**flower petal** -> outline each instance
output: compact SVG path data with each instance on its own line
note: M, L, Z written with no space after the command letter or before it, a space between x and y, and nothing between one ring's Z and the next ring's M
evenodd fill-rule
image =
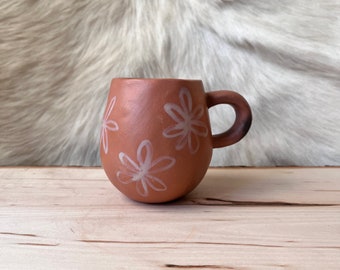
M164 182L160 179L151 175L148 175L147 178L147 183L150 187L151 188L156 191L163 191L167 190L167 187Z
M149 193L146 181L147 180L143 179L141 180L136 183L136 187L137 191L140 195L144 197L148 196Z
M190 136L190 133L188 134L183 135L177 140L175 149L178 150L180 150L184 148L188 141L188 136Z
M173 138L178 136L185 135L185 131L183 129L183 123L178 123L178 124L167 127L163 132L163 136L167 138Z
M153 155L153 150L151 142L148 140L143 140L138 147L137 152L137 159L139 163L141 169L145 171L148 171L151 166L152 159Z
M172 119L178 123L180 123L184 121L184 119L186 119L188 114L180 108L181 107L177 105L172 103L168 103L164 105L164 109Z
M199 140L197 136L198 135L192 134L194 133L190 133L190 135L188 137L188 142L190 153L193 154L197 152L199 148Z
M121 162L129 171L133 172L137 172L139 171L139 167L129 156L122 152L119 153L119 158Z
M168 156L163 156L158 158L152 162L152 165L149 171L149 173L156 173L161 172L167 170L173 166L176 162L176 159Z
M192 98L190 92L187 88L182 88L179 93L180 103L185 113L188 114L192 111Z
M195 120L191 122L191 132L195 133L197 135L205 137L208 135L208 129L206 125L203 121Z
M124 184L128 184L134 182L133 177L134 176L129 173L124 173L120 171L118 171L116 175L117 179L122 183Z
M104 124L107 129L111 131L115 131L119 130L118 124L115 121L111 120L106 120Z
M105 155L106 154L108 153L108 136L107 131L105 127L103 127L102 130L102 136L101 136L102 138L101 139Z
M202 117L204 113L204 109L203 106L197 106L193 112L192 113L192 117L193 119L197 119L197 120L201 118Z
M105 114L104 119L107 120L113 109L116 101L116 96L114 96L111 100L109 105L108 106L107 112Z

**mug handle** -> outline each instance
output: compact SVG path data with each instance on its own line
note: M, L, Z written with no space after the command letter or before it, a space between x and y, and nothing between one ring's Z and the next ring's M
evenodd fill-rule
M236 116L235 120L232 126L226 131L222 133L213 135L212 140L213 147L216 148L228 146L234 144L242 139L247 133L251 125L252 119L252 115L250 107L247 101L239 94L235 92L227 90L223 90L219 91L215 91L206 93L206 99L208 108L220 104L227 104L233 107L235 112Z

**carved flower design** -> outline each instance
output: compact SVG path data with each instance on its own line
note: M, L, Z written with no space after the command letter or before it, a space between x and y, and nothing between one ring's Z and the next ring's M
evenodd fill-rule
M119 157L121 164L125 167L123 171L118 171L116 175L119 181L124 184L136 183L136 187L137 191L141 196L146 197L149 193L149 189L156 191L163 191L167 190L167 186L165 184L162 180L155 176L157 173L165 171L169 169L174 165L176 161L174 158L167 156L162 156L157 158L153 160L153 148L151 142L148 140L143 140L138 147L137 152L137 159L135 162L133 159L123 152L119 153Z
M176 150L182 150L187 144L192 155L197 152L200 145L198 136L206 137L208 134L208 129L205 123L200 120L204 113L204 109L203 105L199 105L193 109L192 96L187 88L182 88L179 93L180 105L175 104L171 103L167 103L164 105L164 109L167 113L167 114L177 123L173 125L166 128L163 132L163 136L167 138L178 138L176 144Z
M118 125L115 121L111 120L109 120L109 118L114 107L116 102L116 96L114 96L111 100L106 112L104 116L104 119L102 125L101 135L101 139L103 147L105 154L109 153L108 152L108 132L111 131L118 131L119 129Z

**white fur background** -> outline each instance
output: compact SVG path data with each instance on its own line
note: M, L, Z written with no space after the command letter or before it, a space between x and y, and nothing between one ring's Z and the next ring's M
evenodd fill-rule
M100 126L110 82L113 77L169 77L202 79L207 91L219 89L232 89L243 95L249 102L253 111L253 124L248 135L239 143L227 148L216 149L211 165L236 165L259 166L292 165L340 165L340 1L336 0L223 0L101 0L65 1L12 0L0 2L0 165L100 165L98 149ZM227 106L218 106L210 112L214 132L222 131L232 122L233 113Z

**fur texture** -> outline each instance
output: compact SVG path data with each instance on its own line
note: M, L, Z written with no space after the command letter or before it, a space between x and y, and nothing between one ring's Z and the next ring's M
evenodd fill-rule
M336 0L311 1L307 0L237 0L233 1L219 0L142 0L64 1L14 0L0 2L0 165L99 165L99 132L110 82L112 77L169 77L202 79L207 90L228 89L236 90L248 100L253 110L253 124L249 133L242 141L232 146L215 150L212 162L213 166L239 165L256 166L293 165L340 165L340 2ZM228 106L218 106L211 110L211 121L214 132L225 130L232 121L233 115Z

